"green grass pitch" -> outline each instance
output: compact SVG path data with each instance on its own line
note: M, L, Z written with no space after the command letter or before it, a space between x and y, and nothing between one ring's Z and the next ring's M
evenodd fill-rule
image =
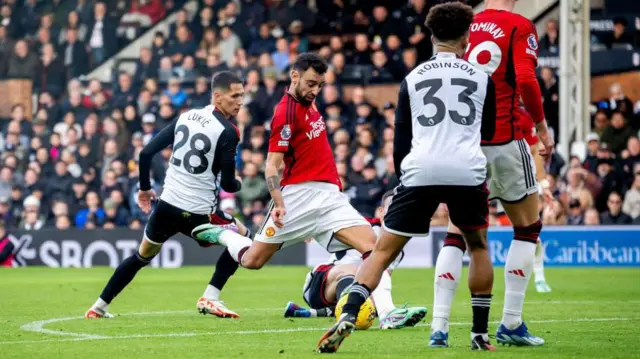
M239 358L318 358L323 356L314 352L315 345L323 330L333 323L327 318L285 320L282 315L285 303L291 299L302 305L301 292L306 267L272 267L257 271L239 270L224 290L222 297L230 308L240 313L241 320L223 319L197 314L195 305L210 277L212 268L198 267L175 269L143 269L133 283L111 304L110 312L120 315L113 320L83 320L82 315L95 300L112 272L109 268L75 269L28 268L0 270L0 358ZM416 328L388 331L374 329L358 332L346 340L336 357L353 358L466 358L471 356L488 355L499 358L640 358L639 326L640 322L640 269L547 268L547 278L554 291L548 294L537 294L531 283L525 306L525 318L532 333L545 337L546 345L536 348L499 347L496 353L473 353L469 351L470 312L469 295L464 284L459 290L452 313L451 348L435 350L427 347L431 314ZM397 269L393 275L393 291L395 304L424 305L431 311L433 271L425 269ZM503 269L497 269L490 329L494 333L501 314L503 297Z

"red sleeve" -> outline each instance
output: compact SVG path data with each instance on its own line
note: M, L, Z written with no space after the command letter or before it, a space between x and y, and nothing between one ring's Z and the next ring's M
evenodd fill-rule
M538 37L536 29L530 21L526 20L527 22L517 28L514 40L514 57L517 87L527 111L531 116L534 122L538 123L544 120L545 118L542 102L542 94L536 76L536 72L538 48Z
M274 113L271 123L271 129L268 152L287 152L289 149L290 141L293 134L295 118L295 103L292 101L287 101L278 105Z

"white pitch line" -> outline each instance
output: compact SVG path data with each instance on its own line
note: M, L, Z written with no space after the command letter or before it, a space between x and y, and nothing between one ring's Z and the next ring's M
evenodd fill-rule
M81 333L72 333L76 337L72 338L58 339L29 340L9 341L0 341L0 345L23 344L46 343L72 342L94 340L124 340L129 339L152 338L191 337L209 335L242 335L297 332L318 331L326 330L326 327L300 327L296 328L255 330L230 331L198 332L169 333L161 334L142 334L122 336L100 336ZM577 318L575 319L541 320L531 320L530 323L562 323L585 322L602 322L625 321L631 321L640 320L640 318ZM467 322L454 322L449 325L456 326L468 326L473 323ZM80 319L83 317L71 317L69 318L57 318L57 321ZM150 313L130 313L129 315L141 315ZM425 323L417 325L421 327L430 325ZM53 323L56 319L50 319L48 323ZM498 322L492 322L492 324L498 324ZM150 312L158 314L161 312ZM165 312L166 315L171 312ZM48 321L40 321L39 323Z

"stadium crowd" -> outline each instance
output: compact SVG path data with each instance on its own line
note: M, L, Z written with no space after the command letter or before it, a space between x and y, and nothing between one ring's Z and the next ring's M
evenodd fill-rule
M0 76L33 79L38 102L33 114L27 113L24 103L13 106L10 118L1 122L0 217L10 226L23 230L83 228L143 227L148 218L135 203L138 173L137 156L146 143L185 109L209 105L211 96L208 79L217 71L229 69L245 78L245 106L235 120L241 136L237 166L244 183L238 194L221 193L220 208L243 219L255 229L264 220L268 195L263 172L273 109L285 91L288 68L297 54L310 50L317 51L331 64L325 87L316 102L324 117L342 182L355 208L371 217L383 193L397 184L392 158L395 104L373 105L364 93L367 85L399 82L410 69L431 56L430 34L423 24L431 1L363 1L201 0L194 16L181 9L182 1L139 0L133 1L52 0L3 0L0 15ZM595 225L640 223L640 107L631 103L619 85L611 87L611 97L594 106L593 133L588 136L586 154L565 159L555 153L548 166L548 177L555 199L541 207L545 224ZM78 80L150 26L175 11L176 19L167 33L155 32L152 42L141 49L134 73L119 72L111 88L95 79ZM551 68L540 69L546 117L558 134L558 81ZM152 175L156 192L160 192L171 151L169 147L153 160ZM558 46L557 22L541 38L541 48ZM446 206L442 206L433 219L434 225L447 223ZM492 203L492 223L506 225L505 218ZM312 34L334 33L315 43ZM354 86L347 100L344 87Z

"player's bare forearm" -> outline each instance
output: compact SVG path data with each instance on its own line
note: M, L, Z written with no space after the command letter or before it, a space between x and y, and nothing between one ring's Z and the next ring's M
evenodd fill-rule
M267 187L272 198L276 206L284 207L284 203L282 195L280 188L280 182L281 178L279 169L281 168L284 157L284 153L273 152L269 152L267 158L265 170L265 175Z

